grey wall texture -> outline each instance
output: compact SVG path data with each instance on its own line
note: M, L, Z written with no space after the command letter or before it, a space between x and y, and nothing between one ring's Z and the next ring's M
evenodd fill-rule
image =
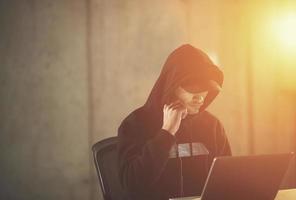
M0 96L1 164L0 199L102 199L91 156L91 145L101 139L115 135L120 121L133 109L143 103L160 70L160 66L171 49L186 41L186 5L180 1L89 1L69 0L55 1L47 0L9 1L1 0L0 13L0 45L1 85Z
M0 77L0 100L1 164L0 199L89 199L89 181L90 177L88 131L88 107L86 53L86 7L84 1L6 1L1 0L0 9L0 64L1 68Z
M97 141L117 134L117 129L122 119L132 111L144 103L169 53L178 46L184 43L190 43L206 51L225 72L225 82L223 91L209 109L224 123L234 154L265 153L290 151L295 149L295 108L294 101L279 92L275 79L276 75L269 71L269 76L261 77L267 69L260 67L276 65L273 61L261 53L268 48L262 44L259 49L249 44L257 44L250 31L255 25L250 24L250 13L255 13L261 5L237 1L227 0L223 1L213 0L205 1L183 0L40 0L0 0L0 182L0 199L49 200L76 200L80 199L91 200L102 199L92 159L91 146Z

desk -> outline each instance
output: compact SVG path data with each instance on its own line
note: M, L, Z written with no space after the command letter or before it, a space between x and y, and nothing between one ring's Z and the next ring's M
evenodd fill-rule
M275 199L276 200L296 200L296 189L290 189L288 190L280 190L277 195ZM171 200L200 200L200 198L196 197L186 197L184 198L176 198Z
M277 195L275 199L276 200L296 200L296 189L291 189L289 190L280 190Z

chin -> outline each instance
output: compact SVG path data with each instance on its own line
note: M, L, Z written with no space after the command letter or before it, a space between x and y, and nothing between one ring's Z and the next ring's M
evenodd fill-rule
M191 115L197 114L199 111L199 109L194 109L196 110L188 110L188 114Z
M191 115L199 113L199 110L201 106L194 107L192 106L187 106L187 110L189 115Z

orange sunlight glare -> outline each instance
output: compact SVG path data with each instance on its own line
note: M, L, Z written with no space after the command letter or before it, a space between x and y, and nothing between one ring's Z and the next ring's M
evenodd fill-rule
M296 80L295 76L296 72L296 12L286 12L274 19L272 23L272 28L274 40L277 43L275 48L278 50L278 69L280 73L280 77L279 78L283 88L284 89L295 91L296 89Z
M279 17L275 22L274 25L276 36L279 41L282 46L283 44L283 48L286 48L287 51L294 51L296 48L296 13L290 13Z

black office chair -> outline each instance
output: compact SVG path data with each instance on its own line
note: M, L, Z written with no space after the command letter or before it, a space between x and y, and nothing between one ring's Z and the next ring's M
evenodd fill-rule
M117 147L118 137L112 137L100 141L93 145L92 149L96 168L99 180L100 185L104 199L105 200L120 200L127 199L121 187L118 175L117 154Z

